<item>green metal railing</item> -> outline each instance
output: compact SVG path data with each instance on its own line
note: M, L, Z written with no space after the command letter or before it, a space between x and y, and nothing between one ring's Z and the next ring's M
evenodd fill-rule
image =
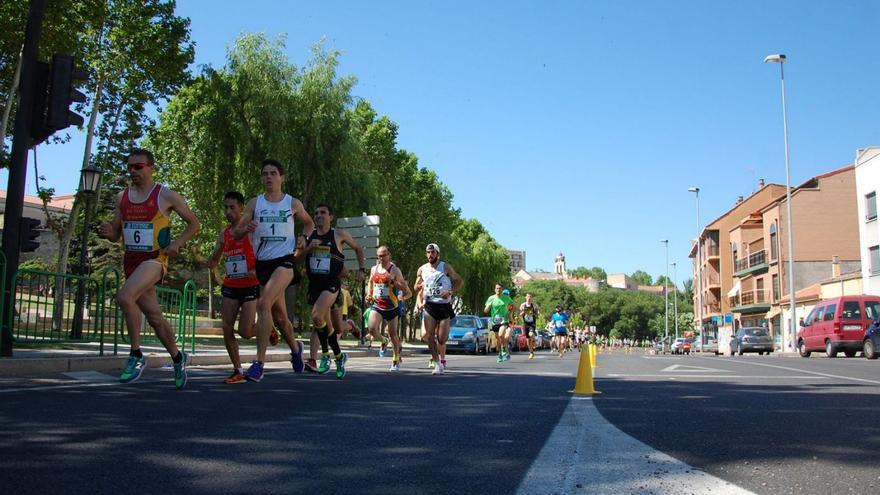
M87 276L54 273L27 269L16 271L8 295L3 285L5 278L0 279L0 297L10 297L12 310L5 318L16 342L33 345L67 343L98 343L99 355L103 355L105 338L113 337L113 354L117 354L120 338L125 342L129 340L124 316L115 299L122 284L122 277L117 269L111 267L101 274L100 280ZM190 280L185 283L183 290L159 286L156 291L163 314L174 332L176 341L184 349L189 343L190 353L196 353L195 327L196 305L196 284ZM160 343L147 321L141 321L141 343ZM5 260L0 256L0 276L6 268ZM78 312L82 312L82 326L76 323ZM81 289L82 297L77 305L77 294ZM63 290L63 295L54 294L55 290ZM0 313L0 321L5 316Z
M87 276L46 272L38 270L23 269L17 271L13 277L9 295L12 299L12 311L7 316L7 323L13 331L13 337L17 342L38 343L81 342L101 342L104 336L100 315L102 306L100 285L95 279ZM78 333L73 330L78 309L82 311L82 325ZM78 290L82 290L84 295L81 308L77 308L76 295ZM58 290L64 291L59 297L53 292Z
M191 279L185 283L183 290L162 286L156 286L156 294L164 317L175 334L175 341L185 350L189 337L190 352L195 354L195 329L196 285ZM140 343L162 344L146 320L142 316L140 326ZM114 346L114 353L117 353L119 339L126 343L130 342L124 319L120 313L115 329Z

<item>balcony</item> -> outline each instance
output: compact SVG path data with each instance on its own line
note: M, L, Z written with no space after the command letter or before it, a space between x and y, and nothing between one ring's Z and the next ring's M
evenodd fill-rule
M736 296L730 298L731 311L735 313L746 314L750 314L765 313L770 310L770 302L767 289L757 289L744 291Z
M720 289L721 286L720 277L718 274L711 274L704 276L703 281L704 286L703 288L704 290L713 289Z
M733 277L742 278L752 275L766 272L769 267L766 257L766 250L761 250L751 254L748 258L737 260L736 259Z
M719 247L710 245L706 246L704 255L706 259L717 258L720 256L719 253Z

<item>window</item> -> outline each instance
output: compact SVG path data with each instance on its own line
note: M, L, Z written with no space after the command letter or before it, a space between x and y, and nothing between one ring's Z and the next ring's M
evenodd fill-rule
M771 261L777 260L778 254L778 241L776 221L770 226L770 243L771 257Z
M877 320L880 316L880 302L874 301L865 301L865 310L866 314L870 320Z
M774 302L780 300L780 279L778 274L774 274L772 277L772 284L773 298Z
M877 218L877 212L876 191L870 193L865 195L866 207L866 220L872 220Z
M824 307L820 307L816 308L813 319L810 322L811 324L816 322L821 321L824 313L825 307L823 306Z
M810 312L804 320L803 318L804 325L810 325L814 318L817 311L817 308L813 308Z
M842 319L855 320L861 320L861 310L859 301L848 301L844 303L841 317Z
M833 321L835 314L836 308L836 304L831 304L826 307L824 312L823 321Z
M876 274L880 273L880 246L874 246L869 248L869 264L870 270L872 274Z

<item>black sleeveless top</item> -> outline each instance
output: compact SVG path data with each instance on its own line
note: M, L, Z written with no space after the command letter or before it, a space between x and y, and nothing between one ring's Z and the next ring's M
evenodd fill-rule
M307 272L310 278L338 278L343 268L344 262L344 256L337 246L334 229L330 229L325 235L319 235L317 229L306 239L306 246L316 239L321 242L319 246L309 254L306 266Z

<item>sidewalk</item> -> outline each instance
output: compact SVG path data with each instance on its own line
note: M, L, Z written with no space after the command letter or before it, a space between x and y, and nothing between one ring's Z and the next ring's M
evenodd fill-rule
M15 349L13 358L0 358L0 376L11 377L78 371L106 371L121 370L127 358L128 346L120 346L118 355L97 356L97 344L93 350L86 345L79 349L70 349L61 347L31 348L23 348ZM197 352L190 355L189 366L214 366L231 364L226 349L221 345L215 346L204 345L197 347ZM172 361L163 347L154 345L140 347L147 358L147 367L152 368L161 368ZM375 345L368 351L366 347L349 341L340 344L341 348L352 358L377 356L379 346ZM289 348L284 343L268 348L266 362L281 362L290 360ZM256 359L256 349L252 346L240 346L240 355L242 363L248 363ZM427 350L427 346L413 343L404 343L403 356L418 354ZM309 344L307 340L299 339L303 342L306 359L309 354Z

